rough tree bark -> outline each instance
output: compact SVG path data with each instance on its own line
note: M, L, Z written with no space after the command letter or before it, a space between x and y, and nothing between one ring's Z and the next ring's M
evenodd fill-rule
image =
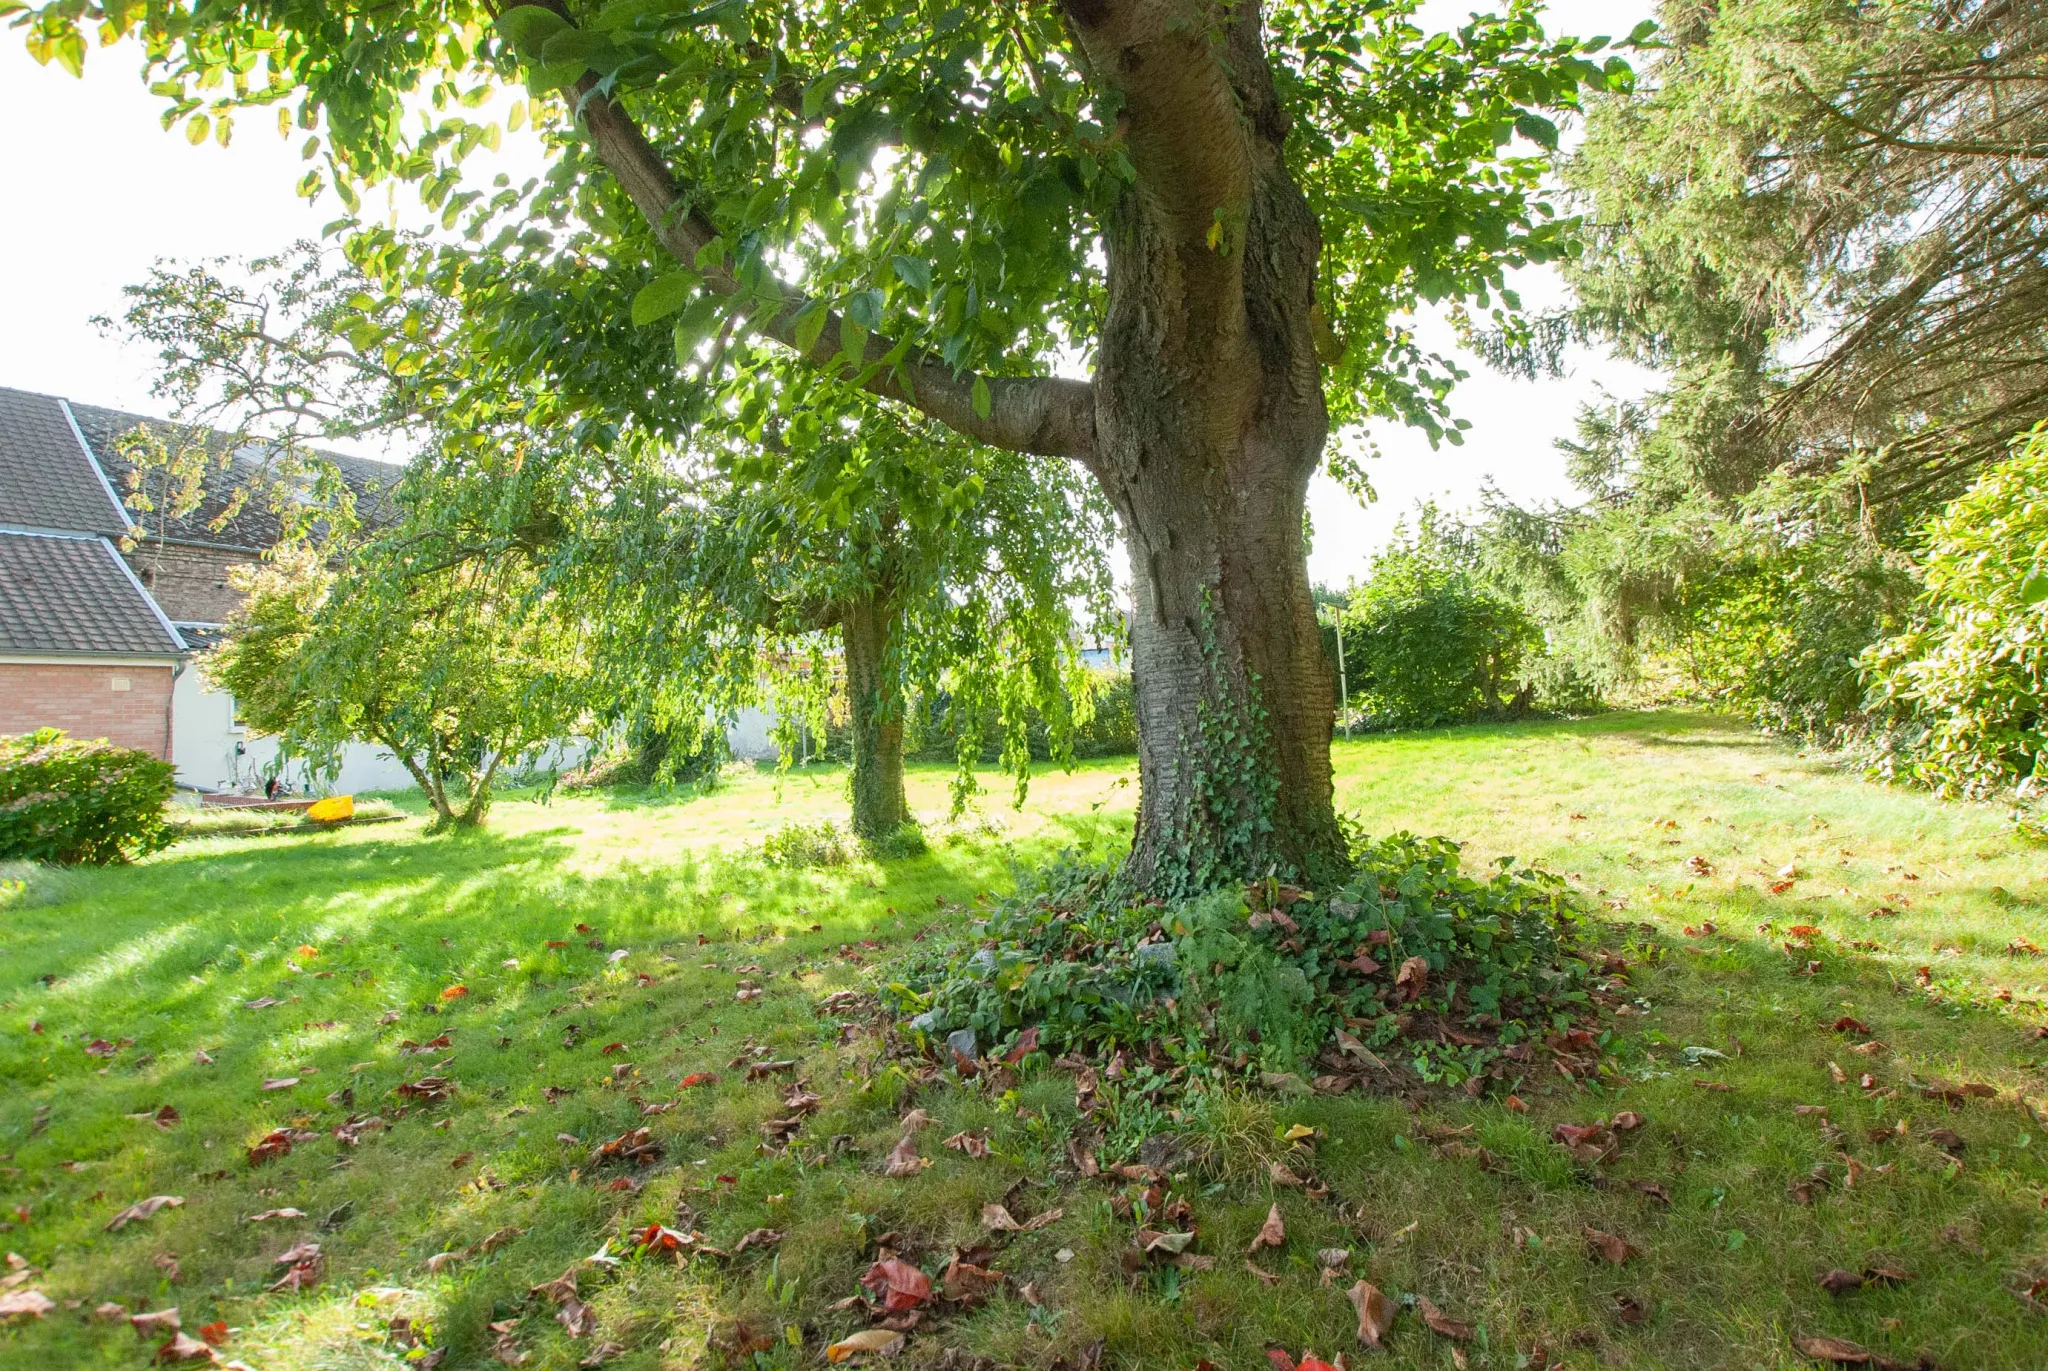
M904 708L900 684L889 664L894 608L886 590L863 599L844 602L839 610L848 692L852 762L849 780L853 830L863 841L890 840L911 820L904 779Z
M986 414L970 403L975 379L913 350L900 365L871 367L867 388L990 445L1082 461L1120 512L1132 559L1134 598L1131 631L1140 743L1141 801L1129 870L1150 891L1169 896L1271 871L1314 881L1344 865L1329 759L1334 707L1331 672L1315 622L1302 539L1307 483L1322 458L1328 428L1313 330L1320 227L1281 158L1287 118L1277 103L1256 0L1061 0L1076 52L1098 86L1121 96L1123 130L1137 175L1107 226L1108 306L1093 382L989 376ZM690 262L718 233L700 211L676 212L683 188L628 114L585 77L575 95L594 146L671 254ZM792 288L761 331L796 348L795 319L809 302ZM832 316L804 355L826 367L842 347L837 316ZM896 340L869 335L864 356L882 363ZM705 278L714 291L738 289L715 268Z
M1109 300L1096 377L1096 448L1087 461L1122 517L1133 568L1132 645L1141 755L1141 805L1131 858L1132 874L1156 892L1189 890L1271 869L1313 879L1342 865L1342 843L1334 817L1330 756L1334 698L1306 572L1303 520L1308 482L1322 459L1328 426L1312 325L1320 229L1281 157L1286 127L1261 42L1258 6L1246 2L1208 12L1222 27L1175 22L1190 6L1137 0L1065 0L1070 23L1096 80L1123 93L1127 144L1139 177L1119 201L1108 238Z

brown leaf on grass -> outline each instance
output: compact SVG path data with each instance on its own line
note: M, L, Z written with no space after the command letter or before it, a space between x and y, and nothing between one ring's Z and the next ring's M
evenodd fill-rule
M262 1082L261 1089L265 1091L277 1091L291 1088L300 1083L300 1077L285 1077L281 1078L266 1079Z
M1395 988L1397 994L1411 1001L1420 997L1426 991L1429 969L1428 962L1420 956L1412 956L1403 961L1396 975Z
M1390 1328L1397 1313L1397 1307L1392 1300L1372 1284L1360 1279L1346 1294L1357 1313L1357 1338L1363 1345L1376 1348L1381 1346L1381 1339Z
M1616 1316L1621 1322L1632 1325L1642 1323L1647 1318L1648 1310L1639 1300L1628 1294L1617 1292L1614 1297L1616 1302Z
M1254 1264L1247 1257L1243 1263L1246 1271L1267 1286L1277 1285L1281 1278L1278 1274L1265 1271Z
M147 1339L163 1333L177 1331L182 1327L178 1308L174 1306L167 1309L130 1315L128 1321L140 1339Z
M294 1207L286 1207L259 1212L249 1217L247 1222L256 1223L276 1220L306 1218L305 1212Z
M898 1178L916 1176L932 1163L918 1154L914 1130L906 1132L889 1154L884 1167L884 1175Z
M1004 1276L979 1265L961 1261L956 1258L943 1271L940 1282L944 1298L949 1301L962 1304L973 1303L984 1299L1004 1283Z
M852 1334L847 1338L828 1346L825 1351L828 1362L835 1365L861 1355L873 1355L885 1358L893 1358L901 1352L905 1344L905 1334L879 1328L873 1328Z
M210 1345L217 1348L225 1345L229 1339L230 1331L229 1325L222 1319L200 1326L197 1331L200 1338Z
M1624 1110L1614 1116L1609 1126L1616 1132L1630 1132L1642 1128L1646 1122L1644 1116L1633 1110Z
M1620 1265L1641 1253L1618 1235L1589 1227L1584 1227L1582 1232L1590 1247L1597 1256L1611 1264Z
M782 1231L762 1227L750 1230L735 1245L732 1251L736 1254L754 1247L770 1247L782 1241L785 1235Z
M16 1289L0 1295L0 1319L27 1318L40 1318L56 1307L55 1303L41 1292L33 1289Z
M150 1197L127 1207L115 1215L105 1227L106 1232L118 1231L129 1223L149 1219L162 1209L181 1206L184 1202L183 1197L161 1195Z
M1469 1341L1475 1336L1476 1330L1474 1325L1449 1318L1432 1302L1425 1297L1417 1297L1416 1307L1427 1326L1440 1336L1456 1341Z
M1669 1208L1673 1203L1671 1195L1663 1185L1655 1182L1638 1180L1632 1183L1632 1188Z
M860 1281L881 1303L886 1312L897 1313L912 1310L929 1301L931 1294L931 1280L918 1268L892 1256L874 1263Z
M1820 1286L1831 1294L1840 1295L1861 1288L1865 1280L1860 1274L1837 1268L1824 1273L1817 1279Z
M159 1347L152 1360L161 1364L196 1362L212 1362L217 1359L214 1349L205 1342L179 1332Z
M563 1325L569 1337L576 1339L588 1337L597 1329L597 1318L595 1313L586 1303L573 1296L561 1303L555 1315L556 1320Z
M1852 1342L1828 1336L1795 1336L1792 1341L1795 1348L1802 1354L1815 1360L1837 1365L1881 1367L1892 1365L1889 1361Z
M279 1128L272 1130L247 1149L247 1155L250 1166L255 1167L290 1154L293 1146L293 1139L290 1129Z
M947 1148L961 1152L972 1159L985 1159L989 1154L989 1135L985 1132L977 1134L963 1131L944 1139L942 1145Z
M1093 1149L1086 1146L1078 1139L1070 1139L1067 1145L1068 1156L1080 1174L1086 1178L1094 1178L1100 1175L1100 1168Z
M1606 1126L1563 1123L1555 1126L1552 1132L1553 1140L1566 1148L1575 1160L1584 1165L1602 1165L1612 1160L1617 1150L1617 1143L1610 1129Z
M653 1140L649 1129L644 1126L630 1130L600 1145L591 1155L591 1164L595 1165L608 1161L623 1161L638 1165L648 1165L660 1159L664 1151L661 1144Z
M1190 1231L1164 1231L1147 1228L1139 1228L1135 1236L1140 1250L1148 1255L1161 1253L1173 1256L1181 1255L1195 1240L1197 1235Z
M1305 1183L1302 1177L1298 1176L1283 1163L1276 1160L1269 1164L1269 1177L1274 1184L1286 1188L1301 1189Z
M428 1075L414 1082L402 1083L395 1088L396 1093L406 1098L426 1102L435 1102L447 1099L453 1092L455 1084L450 1078Z
M1280 1249L1286 1242L1285 1226L1277 1202L1272 1205L1261 1229L1248 1248L1248 1252L1255 1253L1264 1248Z

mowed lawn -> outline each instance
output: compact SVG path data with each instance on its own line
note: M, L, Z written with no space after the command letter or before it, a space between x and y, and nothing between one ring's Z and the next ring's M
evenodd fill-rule
M2028 1369L2048 1365L2048 1318L2029 1291L2048 1274L2048 1132L2041 1123L2048 851L2016 839L1998 811L1870 785L1719 720L1633 713L1582 722L1449 731L1338 744L1339 801L1370 831L1442 832L1464 840L1474 866L1508 853L1569 875L1593 916L1588 942L1626 961L1635 1012L1612 1020L1611 1073L1594 1088L1534 1075L1515 1087L1527 1110L1450 1093L1305 1098L1227 1095L1174 1114L1105 1088L1109 1144L1167 1160L1214 1270L1127 1269L1137 1190L1078 1176L1065 1145L1081 1123L1070 1075L1029 1074L1010 1091L915 1079L834 992L874 990L905 951L967 932L976 901L1065 846L1107 855L1123 843L1134 789L1123 765L1040 776L1022 813L993 776L982 823L944 825L946 772L917 771L912 796L936 835L923 858L800 872L767 867L747 849L781 824L838 815L844 782L834 771L744 777L703 798L507 800L482 834L432 838L417 819L326 835L184 844L128 869L38 875L0 898L0 1235L15 1285L58 1301L48 1316L0 1328L0 1365L144 1366L169 1332L138 1337L126 1314L175 1307L184 1332L223 1336L219 1357L259 1368L566 1366L811 1366L866 1319L842 1307L882 1244L935 1275L964 1247L1010 1279L981 1302L934 1310L908 1337L901 1364L1147 1367L1265 1368L1270 1347L1407 1367L1802 1367L1797 1337L1842 1337L1904 1364ZM1550 1132L1630 1111L1644 1119L1604 1165L1575 1162ZM1402 1305L1382 1352L1361 1348L1346 1288L1364 1278ZM642 1252L632 1235L655 1223L697 1233L727 1256ZM795 1081L820 1098L785 1149L763 1142ZM935 1120L911 1136L930 1166L910 1178L883 1174L912 1108ZM661 1152L638 1166L592 1152L640 1126ZM1000 1201L1020 1220L1062 1211L1030 1233L990 1234L981 1209ZM569 1273L586 1312L574 1337L546 1283ZM1273 1161L1328 1185L1326 1197L1272 1182ZM1425 1325L1419 1299L1472 1329L1457 1341ZM108 1232L121 1210L156 1195L181 1201ZM1285 1244L1245 1255L1276 1202ZM249 1149L282 1128L292 1149L255 1165ZM1826 1271L1894 1273L1830 1294ZM986 1157L942 1145L962 1130L990 1140Z

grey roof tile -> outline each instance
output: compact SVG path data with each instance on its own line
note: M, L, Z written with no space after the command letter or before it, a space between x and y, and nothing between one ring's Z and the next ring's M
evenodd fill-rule
M159 518L154 512L133 515L153 536L229 546L252 552L266 551L280 539L283 524L261 489L264 460L254 453L236 452L227 464L209 466L199 506L181 518ZM72 401L72 410L108 479L125 500L136 487L136 468L123 454L120 439L139 427L154 430L169 444L184 444L197 429L158 419ZM359 516L374 524L389 502L389 494L404 469L390 463L323 452L355 494ZM208 431L206 437L217 449L229 435ZM248 493L231 515L228 511L242 492ZM162 473L151 473L156 489L161 489Z
M124 529L123 517L83 449L58 398L0 387L0 524L119 535Z
M42 535L0 532L0 653L171 656L184 652L153 604L129 574L110 542L100 537Z

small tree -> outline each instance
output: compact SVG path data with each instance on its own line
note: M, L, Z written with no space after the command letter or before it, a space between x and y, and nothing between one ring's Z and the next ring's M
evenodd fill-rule
M284 751L334 771L341 746L358 740L388 749L413 776L444 826L470 827L482 822L500 771L570 732L580 719L578 632L545 598L535 599L531 576L515 563L462 563L445 570L409 565L411 540L396 532L348 557L338 570L306 546L282 549L268 564L236 573L235 586L248 598L201 669L212 683L233 693L251 727L277 736Z
M1469 571L1453 564L1431 540L1427 515L1422 534L1411 538L1403 530L1395 543L1375 558L1368 581L1353 595L1343 617L1350 682L1369 719L1381 727L1420 727L1501 717L1528 708L1534 690L1521 680L1525 659L1541 647L1540 633L1521 608L1483 587Z

